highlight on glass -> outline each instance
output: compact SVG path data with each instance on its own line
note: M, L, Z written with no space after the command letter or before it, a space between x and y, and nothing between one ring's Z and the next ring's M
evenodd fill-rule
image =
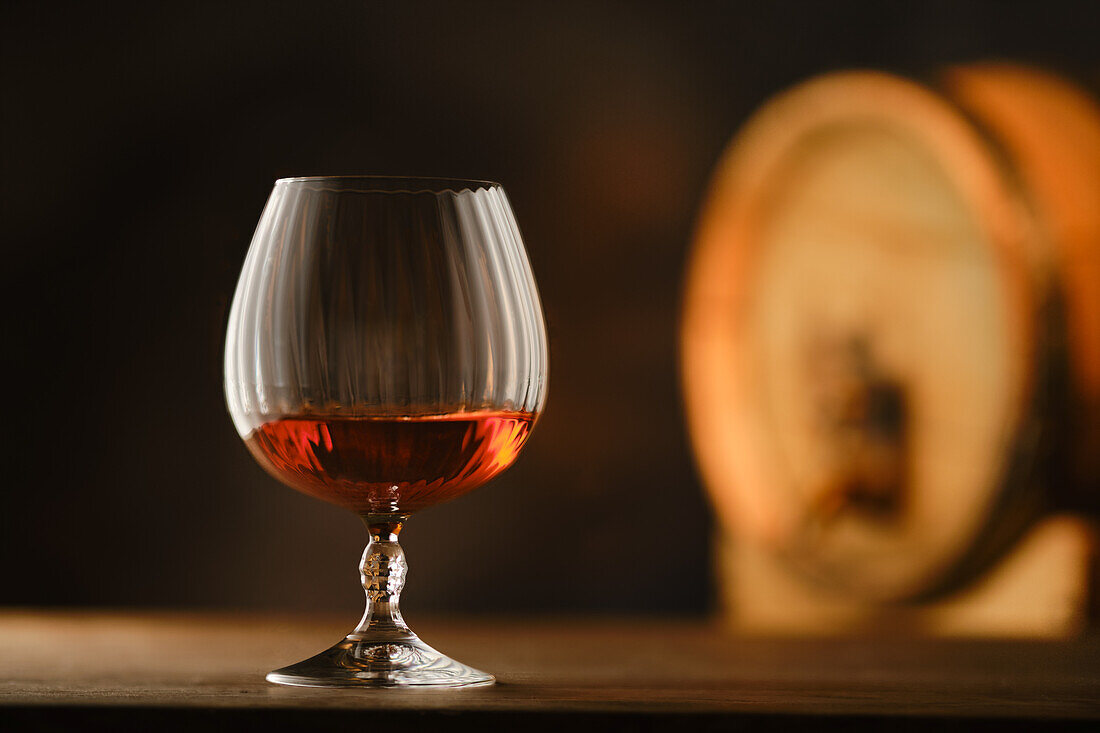
M450 179L357 177L308 177L277 180L259 223L243 267L230 313L225 354L225 392L232 421L254 457L269 473L296 490L353 511L363 519L370 536L360 568L368 605L360 624L337 645L309 659L269 673L268 681L301 686L461 686L493 683L493 677L447 657L421 641L402 619L398 603L408 567L397 538L412 513L462 495L496 476L516 460L545 404L548 368L547 338L540 300L520 233L503 187L493 182Z

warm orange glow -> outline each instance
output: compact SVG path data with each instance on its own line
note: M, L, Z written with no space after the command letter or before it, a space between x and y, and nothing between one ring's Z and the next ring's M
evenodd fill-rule
M275 476L303 492L361 513L412 512L454 498L484 483L511 465L526 441L535 416L529 413L499 412L474 412L412 417L372 417L325 415L287 416L262 425L248 437L247 444L262 465Z

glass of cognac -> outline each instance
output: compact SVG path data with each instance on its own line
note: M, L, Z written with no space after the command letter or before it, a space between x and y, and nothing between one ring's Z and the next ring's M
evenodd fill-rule
M536 286L516 221L502 186L485 180L358 177L294 177L277 181L260 220L243 267L231 309L225 349L225 392L232 421L256 460L278 480L306 494L347 508L362 517L371 536L360 565L368 605L359 626L335 646L305 661L269 673L268 681L299 686L461 686L493 683L493 676L454 661L422 642L402 620L398 602L408 569L397 537L411 513L448 500L480 486L514 463L546 401L548 362L546 330Z

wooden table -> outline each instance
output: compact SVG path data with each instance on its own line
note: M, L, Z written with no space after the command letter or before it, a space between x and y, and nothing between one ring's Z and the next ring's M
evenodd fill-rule
M395 731L480 727L489 730L647 730L690 723L692 730L786 730L794 726L900 730L939 727L994 730L1031 730L1038 726L1100 731L1100 636L1069 643L963 641L865 640L804 641L730 638L706 623L593 620L498 621L415 623L422 638L459 659L498 675L494 687L451 690L328 690L274 686L263 681L265 671L312 654L341 638L351 619L311 619L202 614L0 611L0 730L105 727L116 730L184 730L315 729L391 725Z

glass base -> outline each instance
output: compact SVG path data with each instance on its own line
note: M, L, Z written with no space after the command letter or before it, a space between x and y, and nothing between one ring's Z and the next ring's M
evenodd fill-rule
M414 634L394 641L367 641L353 634L329 649L309 659L271 672L265 678L270 682L287 685L313 687L367 687L384 688L413 686L420 687L454 687L491 685L496 680L493 676L455 661L420 641Z

